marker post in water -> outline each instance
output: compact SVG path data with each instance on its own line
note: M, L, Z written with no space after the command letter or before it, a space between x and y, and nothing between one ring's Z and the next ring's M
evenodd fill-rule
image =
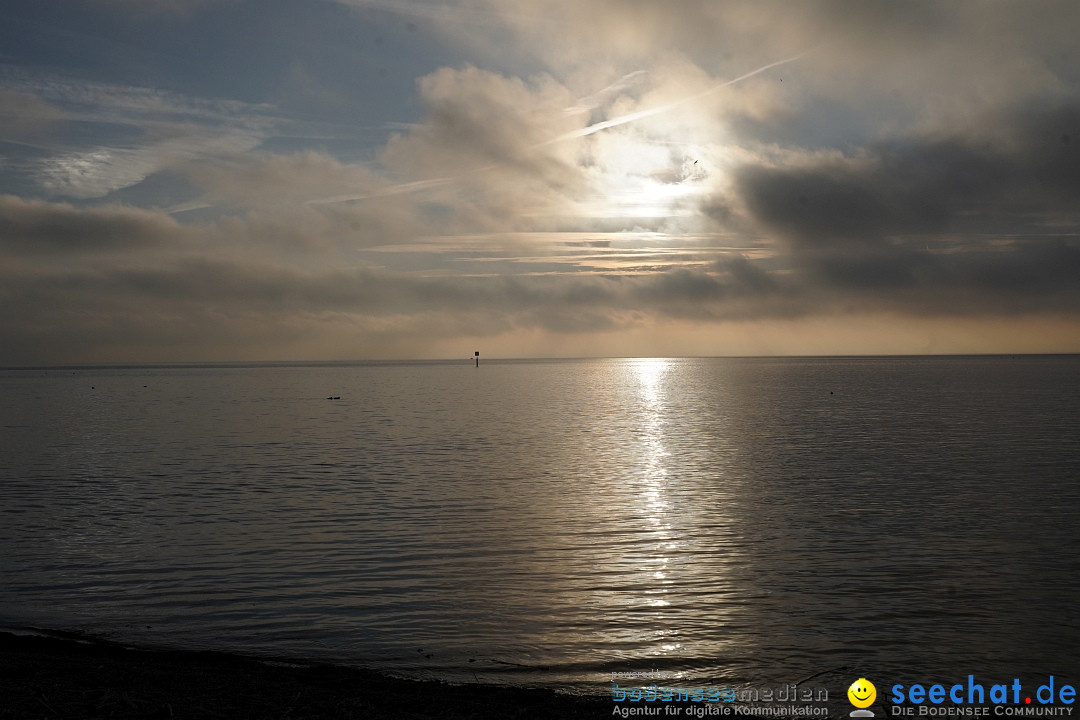
M479 357L479 351L475 351L474 354L476 366L478 369Z

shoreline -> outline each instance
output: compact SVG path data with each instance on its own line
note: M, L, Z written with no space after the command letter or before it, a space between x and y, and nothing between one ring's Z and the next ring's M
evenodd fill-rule
M436 718L450 720L469 718L609 718L613 707L609 698L565 695L553 690L483 684L452 684L440 681L396 678L374 670L283 658L263 658L222 652L137 648L68 633L16 634L0 630L0 719L17 718L289 718Z

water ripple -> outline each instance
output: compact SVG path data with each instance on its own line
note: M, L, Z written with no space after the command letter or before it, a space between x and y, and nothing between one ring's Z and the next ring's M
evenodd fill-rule
M0 372L1 491L0 620L75 628L145 642L306 655L413 672L596 688L610 671L656 667L688 682L746 682L804 678L826 667L871 665L881 672L1017 674L1021 670L1059 674L1077 666L1080 628L1074 604L1080 560L1076 513L1080 505L1080 422L1070 393L1080 374L1077 358L929 358L825 360L621 360L486 364L482 369L452 364L144 368Z

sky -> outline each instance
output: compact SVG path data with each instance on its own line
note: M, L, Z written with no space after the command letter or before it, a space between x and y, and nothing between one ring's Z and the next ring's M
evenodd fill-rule
M226 361L503 357L1080 352L1080 3L1043 1L707 0L9 0L0 7L0 365Z

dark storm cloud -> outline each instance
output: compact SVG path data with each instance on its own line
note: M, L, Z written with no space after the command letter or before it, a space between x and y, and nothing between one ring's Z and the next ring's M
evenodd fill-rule
M561 333L577 333L622 328L635 318L654 312L677 319L742 315L736 304L748 296L743 282L702 272L680 270L642 275L427 277L370 269L303 271L274 264L183 256L157 265L104 264L86 267L0 265L0 322L30 356L36 347L63 327L70 338L81 337L102 347L115 347L120 338L164 346L188 341L220 346L232 331L249 341L270 340L299 317L314 327L330 318L353 316L393 318L431 314L447 329L461 325L455 316L469 319L471 333L488 334L511 328L536 328ZM724 302L736 303L728 314Z
M736 195L753 227L780 237L794 273L825 291L850 291L881 306L898 305L923 312L1032 310L1038 308L1077 311L1080 307L1076 278L1080 263L1080 145L1072 140L1080 130L1080 105L1066 104L1003 113L973 127L971 136L916 136L875 145L848 157L827 156L790 165L745 165L735 174Z
M167 245L180 234L180 226L168 216L132 208L108 207L82 211L70 205L23 199L12 196L0 196L0 249L28 254L116 251L158 245Z
M736 255L719 261L715 265L716 269L729 273L732 285L742 291L754 294L768 294L780 288L777 281L758 264L753 263L741 255Z

